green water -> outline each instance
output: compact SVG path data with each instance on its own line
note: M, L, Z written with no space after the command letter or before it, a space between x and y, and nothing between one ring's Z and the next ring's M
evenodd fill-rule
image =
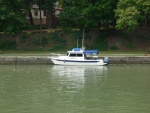
M95 66L97 67L67 66L39 65L0 65L0 113L150 113L150 65L142 65L138 64L126 65L110 65L103 67Z

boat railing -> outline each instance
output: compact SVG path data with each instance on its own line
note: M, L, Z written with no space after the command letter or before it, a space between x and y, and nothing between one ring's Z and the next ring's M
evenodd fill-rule
M60 55L61 54L51 53L50 54L50 58L59 57Z
M65 54L54 53L50 53L50 56L53 57L66 56Z
M99 56L95 55L86 55L86 59L92 60L92 59L96 60L99 59Z

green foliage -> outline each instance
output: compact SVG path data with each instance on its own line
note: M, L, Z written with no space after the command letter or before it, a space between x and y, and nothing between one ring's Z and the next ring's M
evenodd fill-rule
M56 0L0 0L0 27L1 25L0 30L0 32L3 32L14 35L19 33L23 30L27 28L29 25L27 17L29 13L31 10L31 8L33 4L37 4L42 9L49 11L53 9L54 5L54 2L55 4ZM29 17L31 18L30 15Z
M0 44L0 50L3 49L11 49L30 50L41 50L60 51L64 51L72 49L72 48L77 46L77 37L79 42L77 47L81 47L82 41L82 31L81 33L78 29L77 31L59 31L48 33L44 33L42 34L41 43L39 34L23 34L14 38L9 35L1 35ZM141 43L145 42L147 43L143 43L147 45L150 40L150 38L148 34L138 32L136 35L138 37L131 37L134 35L124 32L112 31L105 31L107 30L103 31L99 34L97 34L97 31L94 35L90 35L92 34L86 32L85 41L85 47L88 49L97 49L101 51L104 51L109 49L112 50L116 50L121 49L119 50L131 49L135 49L136 42L134 45L135 38L139 40L140 39L141 39ZM111 40L112 42L112 43L110 42ZM16 43L17 40L17 45ZM109 46L107 45L110 44ZM16 42L15 40L16 38Z
M48 43L48 39L46 37L42 37L41 40L41 44L42 46L46 46Z
M33 41L32 41L35 46L40 46L40 37L33 37Z
M116 10L116 14L119 19L118 18L116 28L119 29L125 28L126 29L131 30L136 28L139 24L138 19L140 18L140 14L139 16L140 12L133 6L131 7L129 7L125 9Z
M121 29L134 30L136 28L137 28L143 18L144 20L146 15L150 15L150 1L148 0L119 0L118 4L117 5L117 10L116 8L115 12L117 19L117 23L116 27L117 29Z
M21 40L24 40L29 38L29 35L27 34L22 34L20 37Z
M42 9L47 10L53 10L54 6L54 3L58 2L56 1L58 0L36 0L38 4L39 5L40 5L40 1L41 1L41 3Z
M61 45L65 47L66 43L66 41L64 37L62 36L64 35L60 35L64 33L60 32L62 33L58 32L50 32L49 34L49 38L50 38L52 42L53 40L53 44L51 45L53 45L57 46L55 45L60 46Z
M16 49L16 41L14 40L3 40L5 41L0 41L0 49Z
M58 51L66 49L65 48L65 47L61 45L58 45L53 47L49 50L52 51Z
M113 50L118 50L119 48L115 45L112 46L108 49Z
M41 43L40 41L40 37L36 37L34 38L33 39L33 44L36 46L40 46L41 44L42 47L47 45L48 43L48 39L45 37L41 37Z
M123 33L122 36L127 42L127 48L130 49L134 49L135 47L133 40L133 39L129 34L125 33Z
M1 0L0 3L0 24L1 28L0 26L0 31L11 34L13 34L13 35L18 33L22 31L22 29L24 29L25 28L27 24L26 19L26 11L23 9L22 4L23 6L22 1L15 0L11 1L13 0Z
M134 49L135 48L135 44L134 46L133 41L132 41L128 43L127 47L130 49Z
M54 40L59 40L58 36L59 32L50 32L48 33L49 37L50 38Z
M117 0L114 1L110 0L99 0L95 1L89 0L91 1L83 0L63 0L63 9L64 9L62 13L60 14L59 19L61 23L65 26L70 26L80 28L84 26L87 27L93 27L98 28L103 27L107 27L113 23L114 21L114 14L113 10L116 6Z
M107 35L105 34L101 34L97 37L95 38L97 39L95 39L93 47L101 51L109 50L108 49Z
M40 46L44 47L48 44L48 40L47 37L41 37L41 41L39 36L35 36L33 37L32 38L32 42L34 46Z
M141 39L142 42L150 42L150 36L142 33L138 34L137 33L137 38Z

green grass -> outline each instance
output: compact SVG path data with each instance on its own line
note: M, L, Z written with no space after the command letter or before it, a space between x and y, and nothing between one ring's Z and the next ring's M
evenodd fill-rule
M20 50L3 50L2 52L1 50L0 56L12 56L16 55L20 56L18 55L29 56L48 56L52 54L50 53L53 53L58 54L56 53L62 54L66 54L66 51L68 50L58 51L36 51L26 50L28 51ZM146 53L147 55L147 51L99 51L99 55L102 56L145 56Z
M119 51L115 50L117 51L100 51L99 54L101 56L145 56L147 53L147 51L137 51L139 50L135 51L137 50L133 51Z
M36 51L26 50L28 51L24 50L2 50L0 55L16 55L14 54L19 55L24 55L22 54L27 55L36 55L34 54L39 55L48 54L51 52L47 51Z

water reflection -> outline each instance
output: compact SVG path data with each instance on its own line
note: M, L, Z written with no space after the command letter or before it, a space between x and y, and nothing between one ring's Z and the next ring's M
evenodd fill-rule
M92 66L94 67L90 66L62 66L56 65L52 67L49 71L51 74L52 72L52 78L54 82L55 80L61 82L61 84L66 84L64 83L68 84L68 88L78 88L83 89L84 87L86 76L92 76L89 78L88 79L92 78L96 80L97 80L97 77L102 75L103 76L107 75L107 67L105 66ZM95 82L94 80L93 82Z
M107 71L107 67L105 66L65 66L56 65L52 66L51 70L49 70L50 73L52 69L53 73L54 74L58 74L60 76L69 76L67 77L71 76L74 77L75 76L79 76L77 77L81 76L79 77L83 76L81 77L85 76L86 73L101 74L105 74L103 73Z
M32 113L149 113L150 98L150 89L149 91L150 81L149 83L150 77L149 75L150 71L150 65L119 65L99 66L92 67L90 66L64 66L50 65L52 66L44 65L0 65L0 113L25 113L23 112Z
M90 104L85 104L88 103L92 98L92 101L97 100L97 93L101 86L102 84L102 87L105 81L106 83L107 77L107 67L103 66L102 67L98 66L90 67L92 66L58 66L56 65L49 69L49 72L51 76L51 83L56 85L53 86L53 87L55 94L55 95L57 98L61 107L61 108L56 109L60 112L57 113L64 111L64 113L68 112L73 113L79 112L83 113L84 112L88 113L87 109L89 109L88 106Z

